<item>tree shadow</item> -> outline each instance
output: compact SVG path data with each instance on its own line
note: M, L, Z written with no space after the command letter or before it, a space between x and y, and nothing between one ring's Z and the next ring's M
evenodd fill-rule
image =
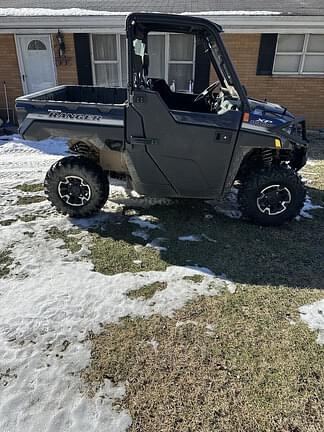
M167 249L160 251L160 258L168 265L192 266L196 265L208 268L218 275L223 274L234 282L242 284L280 286L296 288L305 288L324 289L324 209L312 210L312 219L301 218L299 221L295 220L280 227L262 227L251 224L241 219L232 219L218 212L209 204L205 202L177 201L170 205L153 205L149 208L142 208L143 202L132 198L127 206L127 200L122 200L125 205L122 213L110 214L103 211L89 221L72 220L81 228L94 232L102 239L122 240L132 247L139 244L144 246L148 244L158 245L161 237L165 239L161 245ZM144 229L131 222L135 208L138 216L151 215L159 226L155 229ZM134 235L134 231L142 230L149 236L146 240ZM179 236L193 236L197 241L180 241ZM315 193L323 198L323 192L309 188L309 194ZM91 224L95 227L86 228Z

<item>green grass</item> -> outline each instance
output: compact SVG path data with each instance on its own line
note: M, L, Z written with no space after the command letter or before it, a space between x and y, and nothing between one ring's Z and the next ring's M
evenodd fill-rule
M34 184L30 184L26 183L24 184L23 184L16 186L16 190L17 189L24 192L37 192L45 190L43 184L38 184L40 183Z
M35 195L33 196L22 196L18 197L16 204L17 206L22 205L27 205L35 203L38 203L46 200L46 198L45 196Z
M109 275L124 272L134 272L156 270L166 270L167 264L163 259L159 252L151 248L144 246L145 242L131 234L135 229L134 225L128 222L128 218L124 218L121 222L116 223L108 222L97 229L91 230L92 238L91 255L91 259L94 265L96 271Z
M203 282L204 278L204 276L197 274L192 276L187 276L183 277L183 280L187 280L191 281L195 283L199 283Z
M3 250L5 251L0 251L0 278L3 278L9 275L10 271L10 266L13 262L13 260L10 255L10 250Z
M75 235L80 233L80 230L76 229L74 229L63 231L55 227L51 227L47 232L51 239L59 239L63 240L64 244L64 247L73 253L77 252L81 249L81 245L78 238L74 237Z
M3 226L9 226L13 224L13 223L17 221L17 219L5 219L7 220L0 221L0 225Z
M36 214L24 214L26 215L19 216L19 219L23 221L24 222L30 222L36 220L37 218Z
M161 291L167 288L167 283L158 281L144 286L136 290L134 290L128 293L127 296L132 299L141 298L146 300L152 298L156 292Z

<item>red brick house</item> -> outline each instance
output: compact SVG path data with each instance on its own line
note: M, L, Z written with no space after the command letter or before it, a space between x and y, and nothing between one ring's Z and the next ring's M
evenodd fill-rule
M133 11L147 11L169 13L187 13L205 17L222 25L225 32L224 39L242 81L246 87L250 96L280 103L298 115L305 115L310 127L324 127L324 2L320 0L291 0L287 2L272 0L259 1L255 0L206 0L194 2L190 0L159 1L153 0L123 0L115 1L93 0L71 0L68 4L62 0L1 0L0 5L0 50L2 57L0 64L0 115L5 118L5 104L3 81L7 85L11 118L14 117L14 101L17 96L60 84L84 84L108 86L125 86L127 79L126 39L124 30L126 13ZM153 35L150 44L151 76L164 76L167 82L172 83L180 90L188 91L193 82L196 90L206 87L212 78L209 64L202 64L201 56L193 38L174 34Z

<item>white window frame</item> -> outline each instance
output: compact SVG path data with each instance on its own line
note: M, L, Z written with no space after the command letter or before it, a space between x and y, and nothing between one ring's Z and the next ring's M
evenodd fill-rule
M94 85L97 85L97 81L95 65L100 64L117 64L118 72L118 83L119 87L122 87L122 70L121 47L121 36L124 36L124 34L118 33L91 33L90 36L90 42L91 62L93 79ZM94 56L93 41L93 36L98 34L105 35L111 35L115 36L116 40L116 44L117 58L116 60L95 60ZM126 66L128 70L128 57L126 54Z
M118 64L118 82L120 87L122 87L122 69L121 46L121 37L126 35L123 33L91 33L90 36L90 41L91 63L93 78L94 85L97 85L97 82L95 66L97 64ZM113 35L116 37L117 60L95 60L94 57L93 40L93 36L98 34ZM192 65L193 71L192 76L192 80L195 80L196 49L196 38L194 35L193 60L183 61L170 60L170 33L154 32L154 35L161 35L165 37L165 76L163 77L168 84L169 80L169 64L187 64ZM126 46L126 66L128 72L128 62L127 43Z
M306 56L310 56L314 55L319 56L324 56L324 48L322 52L308 52L307 50L309 39L311 35L315 35L315 33L306 33L308 34L303 34L304 38L303 48L302 51L288 52L278 52L278 49L280 34L278 34L277 40L274 60L273 65L273 69L272 71L273 75L300 75L304 76L311 75L323 76L324 72L304 72L304 68L305 60ZM279 71L275 71L275 66L277 57L284 56L290 56L288 55L300 56L301 58L299 65L298 71L294 72ZM291 35L299 35L296 33L291 33Z

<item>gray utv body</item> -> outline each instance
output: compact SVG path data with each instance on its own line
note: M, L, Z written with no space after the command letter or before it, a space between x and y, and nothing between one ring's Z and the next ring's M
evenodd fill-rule
M301 118L295 118L286 108L267 102L249 99L245 88L241 84L221 37L222 28L208 20L186 16L136 13L127 17L126 24L128 47L128 89L123 89L75 86L63 86L18 98L16 102L21 134L28 139L44 139L50 136L68 136L70 152L90 159L106 172L124 174L128 179L132 188L141 194L153 196L213 199L219 198L229 191L235 181L256 170L285 163L296 172L306 163L307 145L305 120ZM164 79L149 79L148 34L152 32L184 33L194 35L198 44L202 44L218 77L219 92L217 96L213 95L213 86L199 95L172 92Z

